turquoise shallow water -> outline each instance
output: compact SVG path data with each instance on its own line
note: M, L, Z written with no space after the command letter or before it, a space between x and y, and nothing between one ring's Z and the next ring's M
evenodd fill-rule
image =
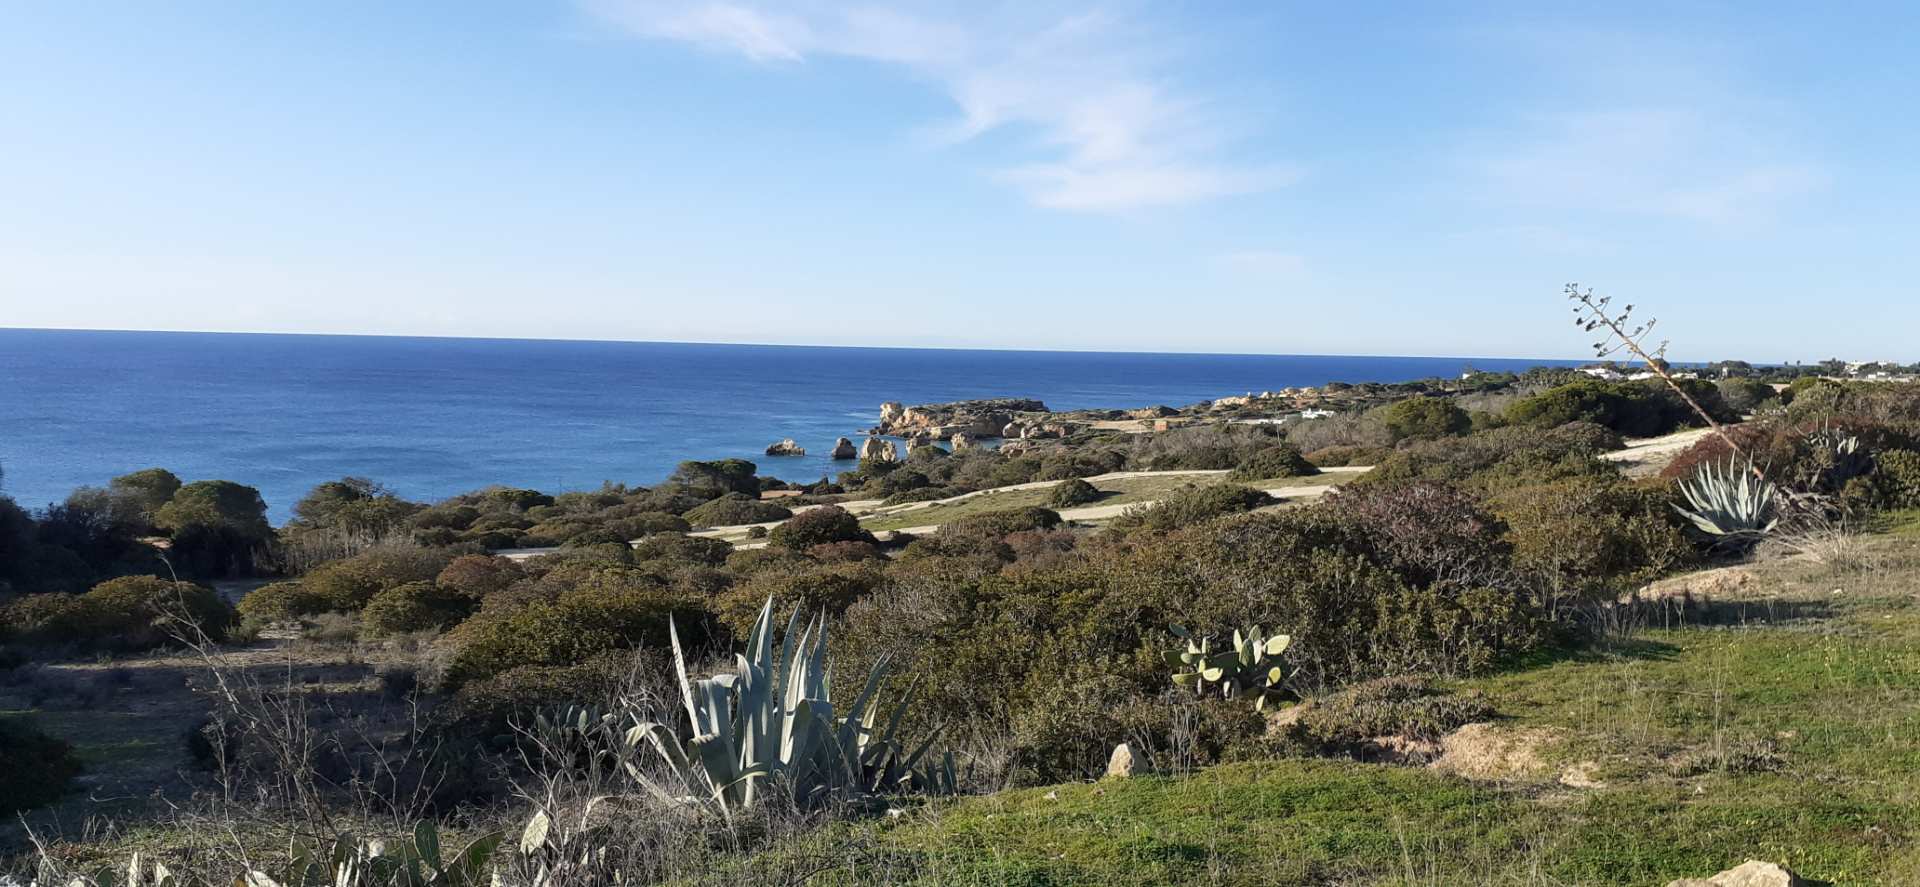
M430 500L497 482L552 491L597 487L604 479L649 485L685 458L742 457L781 478L810 481L836 469L826 456L834 437L854 435L875 423L881 401L927 402L995 396L1036 397L1056 409L1181 405L1230 394L1334 381L1398 381L1458 374L1467 362L1483 370L1521 369L1550 361L1452 358L1037 352L374 337L0 330L0 490L30 508L63 498L72 488L152 465L167 467L187 480L226 478L259 487L277 522L313 484L348 474L372 477L410 498ZM805 457L764 458L766 444L791 436L810 451Z

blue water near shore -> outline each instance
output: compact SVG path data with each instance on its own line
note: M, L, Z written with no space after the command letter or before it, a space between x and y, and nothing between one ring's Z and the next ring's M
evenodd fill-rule
M259 487L277 523L314 484L349 474L375 478L406 497L427 501L497 483L554 491L595 488L603 481L654 484L683 459L749 458L767 475L810 481L845 467L826 458L836 436L854 437L875 423L883 400L917 403L1000 396L1034 397L1055 409L1181 405L1232 394L1337 381L1394 381L1456 376L1466 364L1491 372L1565 361L1448 358L1040 352L331 336L0 330L0 491L33 509L61 499L74 488L152 465L169 468L186 480L224 478ZM804 457L765 458L766 444L790 436L809 451Z

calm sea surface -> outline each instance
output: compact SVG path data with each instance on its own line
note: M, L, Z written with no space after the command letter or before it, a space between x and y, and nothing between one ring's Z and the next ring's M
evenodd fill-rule
M685 458L747 457L785 480L813 480L836 469L826 457L834 440L873 425L882 401L914 403L998 396L1036 397L1055 409L1182 405L1226 395L1333 381L1399 381L1458 374L1467 362L1483 370L1521 369L1550 361L1442 358L1037 352L321 336L0 330L0 490L31 508L62 499L70 490L140 468L166 466L186 480L224 478L259 487L278 523L314 484L346 475L370 476L409 498L431 500L496 483L555 491L596 487L605 480L651 485ZM810 451L805 457L765 458L765 445L790 436Z

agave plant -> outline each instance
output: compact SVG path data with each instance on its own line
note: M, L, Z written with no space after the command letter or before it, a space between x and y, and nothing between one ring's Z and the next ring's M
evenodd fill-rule
M875 663L857 697L841 712L833 700L824 614L802 629L796 610L775 650L770 597L761 611L734 671L698 680L689 679L676 629L669 625L675 664L691 729L686 735L657 722L636 722L623 737L629 747L651 746L670 773L670 780L660 781L630 760L626 767L635 779L659 796L704 805L726 815L755 804L776 781L802 806L816 806L830 799L865 800L882 794L906 792L952 793L956 780L951 752L936 765L928 758L934 735L909 751L900 738L900 727L911 701L911 691L889 707L879 700L889 675L886 658Z
M1253 698L1256 710L1263 710L1269 698L1278 693L1285 678L1285 671L1280 658L1291 642L1288 635L1266 635L1259 626L1235 630L1229 646L1217 651L1213 649L1211 637L1202 637L1195 641L1184 627L1172 624L1169 631L1186 641L1184 651L1172 651L1163 655L1166 662L1180 670L1174 673L1173 682L1203 695L1216 690L1225 698Z
M1750 465L1742 469L1731 459L1723 464L1710 463L1701 466L1692 479L1681 484L1681 492L1690 507L1672 506L1703 532L1727 542L1749 541L1770 532L1777 523L1778 489L1774 484L1757 476Z

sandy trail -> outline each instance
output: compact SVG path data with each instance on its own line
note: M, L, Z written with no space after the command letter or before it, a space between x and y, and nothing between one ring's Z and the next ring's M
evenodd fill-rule
M1702 428L1683 431L1655 438L1627 440L1623 449L1602 454L1600 459L1623 463L1623 470L1630 476L1636 477L1650 475L1660 471L1677 456L1711 433L1711 429Z

